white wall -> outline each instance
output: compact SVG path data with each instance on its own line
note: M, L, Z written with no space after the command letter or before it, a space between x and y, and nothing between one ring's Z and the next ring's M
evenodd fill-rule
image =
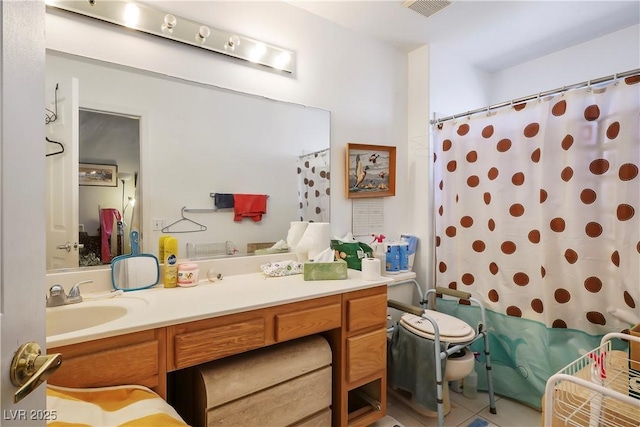
M553 89L638 68L640 68L640 25L636 25L545 56L502 71L491 76L488 104L495 104Z
M351 230L351 202L345 198L345 145L349 142L397 146L398 176L396 197L385 198L385 234L392 236L413 231L405 224L406 213L402 207L408 193L406 173L407 59L405 54L389 46L350 31L282 2L155 2L157 6L176 14L294 50L297 56L297 70L294 76L284 76L209 52L141 34L136 34L118 27L73 15L54 11L47 14L47 48L150 70L231 89L331 110L332 170L331 219L333 235L342 235Z
M430 112L432 120L434 112L437 117L444 117L485 106L490 98L490 91L491 75L469 64L465 59L454 55L437 45L430 45L430 67L428 71L429 78Z

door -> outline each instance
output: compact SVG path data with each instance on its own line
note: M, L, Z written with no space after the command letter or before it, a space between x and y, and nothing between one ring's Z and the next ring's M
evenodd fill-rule
M78 214L79 124L78 80L74 78L64 81L56 82L54 86L46 89L48 123L46 127L47 142L46 173L46 214L47 269L55 269L79 266L79 225Z
M45 163L44 118L45 96L44 92L45 70L45 6L44 1L1 1L0 6L0 113L0 347L1 356L0 383L0 423L3 427L14 426L44 426L45 390L41 386L17 404L13 404L13 395L17 389L11 382L9 366L20 344L33 341L45 346L45 241L44 173Z

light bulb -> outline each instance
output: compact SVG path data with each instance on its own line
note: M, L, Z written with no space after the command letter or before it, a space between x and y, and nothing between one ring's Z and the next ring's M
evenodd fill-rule
M225 45L225 50L234 51L236 47L238 47L241 43L239 38L237 35L233 35L229 37L228 41Z
M161 31L166 34L171 34L173 33L173 29L176 25L177 24L177 20L174 16L170 14L166 14L164 17L164 21L161 27Z
M252 62L257 62L266 52L266 46L262 43L257 43L255 47L250 51L249 56L249 60Z
M206 39L210 34L210 30L206 25L205 27L204 25L199 28L199 32L196 36L196 40L200 43L204 43Z
M291 59L291 55L287 52L282 52L282 53L278 55L275 59L274 67L278 69L283 69L285 65L287 65Z
M124 17L125 25L132 27L136 25L138 22L140 12L138 7L133 3L129 3L125 6Z

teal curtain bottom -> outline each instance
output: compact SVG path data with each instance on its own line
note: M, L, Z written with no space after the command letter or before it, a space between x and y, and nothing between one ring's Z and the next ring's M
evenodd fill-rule
M594 336L578 330L550 328L536 321L508 316L485 309L489 333L489 345L494 391L498 395L510 398L540 409L546 383L549 377L556 373L584 354L599 346L602 335ZM437 310L461 319L476 328L481 318L479 307L458 304L457 300L437 300ZM470 348L475 352L479 352L475 368L478 375L478 389L487 391L486 359L484 353L484 340L478 340ZM615 349L627 349L627 344L615 339L612 344Z

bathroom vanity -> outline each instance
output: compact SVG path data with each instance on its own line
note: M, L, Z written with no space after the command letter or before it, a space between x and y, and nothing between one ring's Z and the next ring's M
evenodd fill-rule
M329 343L332 353L332 426L365 426L384 416L386 409L386 324L387 279L381 277L379 281L363 281L359 271L349 270L347 280L304 281L301 275L266 279L261 273L230 275L217 283L202 282L196 287L171 289L155 288L133 292L108 300L109 304L117 304L119 299L136 298L144 301L124 316L99 326L52 336L47 339L47 353L60 352L63 356L62 366L48 381L52 384L70 387L93 387L126 384L140 384L151 388L170 402L180 392L173 389L172 375L181 370L253 350L320 333Z

